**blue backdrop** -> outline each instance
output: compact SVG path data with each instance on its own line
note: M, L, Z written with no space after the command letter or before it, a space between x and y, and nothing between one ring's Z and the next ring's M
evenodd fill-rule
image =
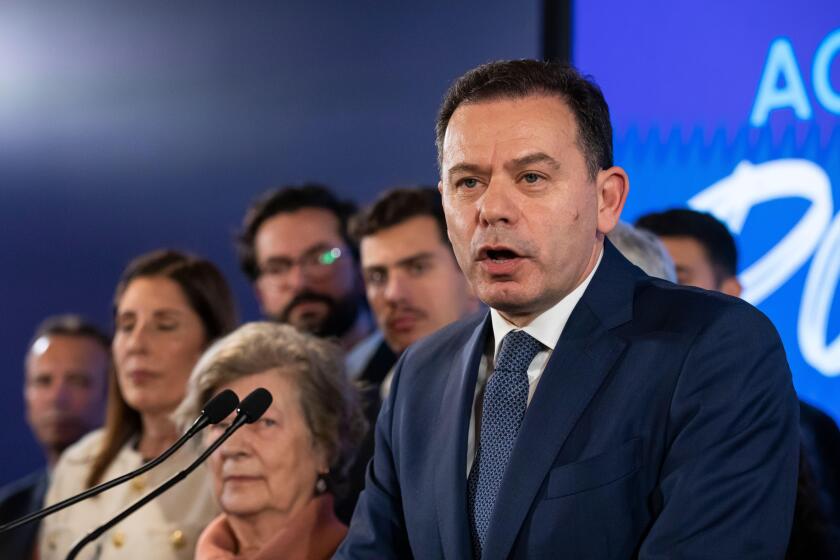
M23 420L21 376L26 343L37 323L49 313L83 312L109 328L111 291L124 264L138 253L166 245L207 255L222 267L235 289L244 320L258 317L250 289L237 269L231 241L248 201L268 187L309 179L320 180L363 203L385 186L437 181L432 122L443 91L462 72L486 60L540 56L540 1L426 2L409 7L379 2L147 2L131 5L97 2L38 3L15 0L0 3L0 280L0 400L5 418L0 433L0 484L36 467L43 460ZM840 304L836 291L839 259L840 147L836 93L840 91L840 57L836 53L840 6L825 0L790 7L780 1L686 5L605 0L574 5L574 61L603 85L615 121L617 160L630 171L632 190L625 217L631 220L643 212L688 202L715 211L737 230L747 294L775 321L784 338L800 394L840 415Z
M110 297L121 269L135 254L162 246L173 246L206 255L218 263L234 286L244 320L258 317L250 289L237 268L231 240L250 200L268 187L310 179L333 185L341 194L365 203L384 187L437 181L433 124L439 101L451 81L471 67L493 59L540 56L540 4L536 0L512 3L498 0L460 4L435 0L410 5L382 2L157 2L81 2L43 3L13 0L0 3L0 342L0 399L4 420L0 429L0 484L22 474L43 461L23 419L21 378L25 346L35 326L45 315L70 311L82 312L110 327Z
M643 213L675 206L689 206L714 213L736 233L740 252L739 276L746 289L743 296L767 313L782 334L799 395L840 417L840 246L840 66L840 2L824 0L793 4L779 0L700 3L602 0L573 3L573 60L601 84L614 116L616 161L628 170L632 188L624 216L630 222Z

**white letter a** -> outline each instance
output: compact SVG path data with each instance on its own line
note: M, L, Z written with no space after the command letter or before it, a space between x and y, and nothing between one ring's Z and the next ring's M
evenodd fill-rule
M785 38L778 38L771 44L750 118L750 124L755 127L765 126L770 111L781 108L791 107L799 119L806 120L811 118L812 112L792 46L789 40ZM779 76L783 77L784 85L779 85Z

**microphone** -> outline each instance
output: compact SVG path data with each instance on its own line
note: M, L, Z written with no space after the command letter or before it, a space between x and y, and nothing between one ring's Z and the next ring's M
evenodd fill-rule
M201 413L186 432L173 445L167 449L158 457L135 470L110 481L105 482L48 507L32 513L12 522L0 526L0 534L40 519L126 482L150 470L163 462L186 443L190 439L209 424L216 424L228 416L239 405L239 400L236 394L230 390L225 390L215 396L206 403Z
M191 437L210 424L216 424L222 421L238 407L240 403L236 394L231 389L226 389L212 398L205 406L200 415L186 432L185 436Z
M257 421L265 412L270 405L273 399L269 391L263 388L257 388L241 401L237 410L237 415L231 424L193 463L170 478L151 492L118 514L110 520L94 530L77 542L67 555L66 560L74 560L79 553L86 545L100 537L106 531L129 516L155 498L160 495L185 478L202 463L237 430L245 424Z

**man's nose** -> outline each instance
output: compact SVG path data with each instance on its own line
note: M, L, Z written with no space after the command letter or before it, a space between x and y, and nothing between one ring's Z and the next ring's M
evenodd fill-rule
M519 210L512 192L516 186L505 180L493 178L487 186L480 199L479 216L482 225L494 225L502 223L510 224L514 222Z
M295 263L289 271L286 280L287 287L294 292L298 292L301 291L309 285L309 279L301 263Z
M390 303L394 303L407 300L409 295L408 280L401 271L394 271L389 274L384 293L385 299Z
M62 379L58 379L54 382L50 396L54 406L62 406L67 404L70 398L71 391L69 383Z

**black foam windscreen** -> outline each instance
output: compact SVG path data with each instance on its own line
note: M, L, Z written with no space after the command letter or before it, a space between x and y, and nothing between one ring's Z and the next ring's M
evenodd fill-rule
M202 412L207 418L210 424L215 424L221 421L231 414L236 409L239 404L239 400L236 394L231 389L226 389L216 395L207 402Z
M271 393L264 388L257 388L244 398L239 404L238 412L246 418L246 423L252 423L260 418L271 404L273 400Z

